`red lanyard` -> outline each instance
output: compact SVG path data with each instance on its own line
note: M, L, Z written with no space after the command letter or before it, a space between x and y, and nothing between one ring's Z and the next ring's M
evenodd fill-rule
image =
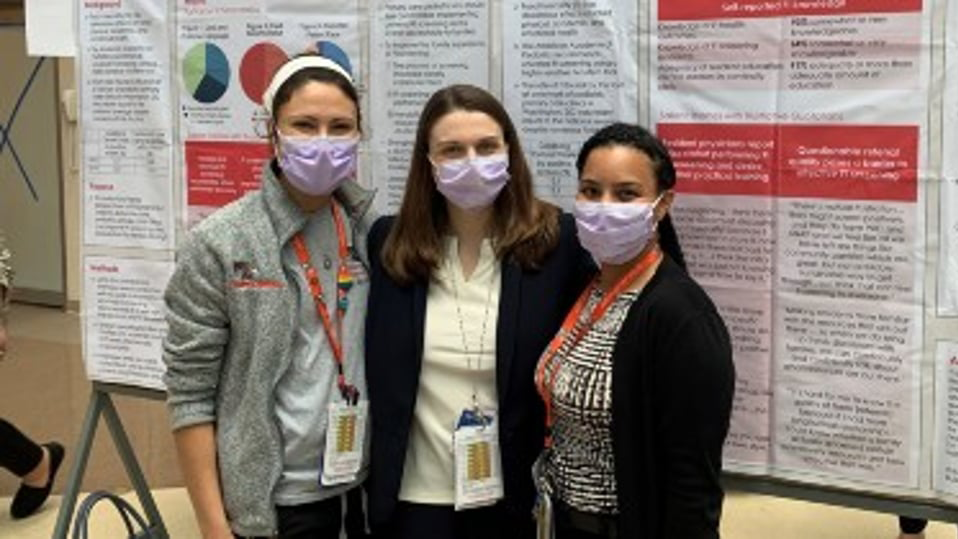
M317 272L312 264L309 252L301 232L297 233L292 240L297 257L304 271L317 312L322 324L332 351L337 370L337 384L344 398L354 404L358 401L359 393L355 386L347 384L344 373L344 353L341 340L342 332L342 325L348 306L347 294L353 283L353 279L347 263L349 253L343 220L335 203L331 203L331 209L337 232L339 257L339 265L337 273L337 317L335 329L325 302L321 283Z
M585 288L564 320L559 331L549 344L539 361L535 376L535 383L545 406L546 435L545 444L547 448L552 446L552 427L554 423L552 393L560 365L556 358L558 352L565 343L567 338L570 338L569 348L571 349L606 312L618 297L623 292L641 275L663 257L658 249L653 249L641 258L605 295L589 314L588 320L579 326L578 320L591 294L595 281Z

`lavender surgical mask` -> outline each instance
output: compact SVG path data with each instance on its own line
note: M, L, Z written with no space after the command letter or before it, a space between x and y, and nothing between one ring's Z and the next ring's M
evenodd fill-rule
M298 137L291 137L277 134L280 148L278 163L289 183L298 190L308 195L319 196L329 195L345 180L355 175L357 158L358 138Z
M654 210L662 195L650 203L613 203L582 201L575 201L574 211L579 241L598 263L622 264L636 257L647 245L653 237L657 227Z
M437 189L451 202L462 209L476 209L490 205L508 181L510 177L508 170L509 163L507 154L503 153L490 156L458 160L435 165Z

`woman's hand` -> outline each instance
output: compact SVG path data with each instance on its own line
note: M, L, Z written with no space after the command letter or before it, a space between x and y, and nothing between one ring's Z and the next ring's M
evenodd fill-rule
M234 539L226 514L220 484L217 462L217 451L215 439L215 430L212 422L188 426L174 431L174 440L180 466L193 507L197 522L204 539Z

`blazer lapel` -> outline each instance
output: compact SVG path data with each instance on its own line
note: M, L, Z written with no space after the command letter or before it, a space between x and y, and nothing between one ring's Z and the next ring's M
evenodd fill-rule
M414 352L413 357L415 361L415 368L411 371L415 373L416 384L418 384L424 350L423 348L425 328L425 318L428 283L418 283L414 285L412 307L412 316L411 325L413 338Z
M503 404L503 400L507 392L516 345L517 325L521 303L520 298L522 270L515 262L503 262L501 272L501 283L498 314L496 341L496 371L497 393L501 411Z
M395 357L397 361L389 373L393 381L392 385L393 405L397 408L388 412L396 424L390 429L398 429L404 440L412 425L422 367L427 284L414 284L410 296L406 296L408 302L411 298L411 304L406 304L407 311L402 315L403 310L398 309L394 312L404 319L395 321L406 329L400 333L402 341L395 343Z

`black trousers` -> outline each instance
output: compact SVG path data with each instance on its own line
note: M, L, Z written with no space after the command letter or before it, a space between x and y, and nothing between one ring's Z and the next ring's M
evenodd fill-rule
M338 539L345 524L348 539L361 539L365 537L365 515L363 509L361 488L355 488L344 495L311 503L293 506L277 506L278 539ZM347 508L344 523L342 500L347 499Z
M455 511L453 505L436 505L399 502L391 521L380 530L375 530L374 539L526 539L535 537L535 526L531 514L520 516L510 513L499 504L488 507L459 511Z
M899 516L900 531L903 533L917 534L925 530L928 521L925 519L913 518L905 516Z
M308 504L293 506L277 506L279 537L283 539L308 539L313 538L320 539L327 538L334 539L339 537L342 525L342 510L341 497L337 496L332 498Z
M9 470L18 477L23 477L39 465L43 457L43 452L42 448L13 425L0 417L0 466Z
M604 536L590 533L572 527L559 525L557 523L555 531L555 539L604 539Z
M581 512L571 508L557 499L554 503L554 523L556 539L618 539L615 527L615 517Z

